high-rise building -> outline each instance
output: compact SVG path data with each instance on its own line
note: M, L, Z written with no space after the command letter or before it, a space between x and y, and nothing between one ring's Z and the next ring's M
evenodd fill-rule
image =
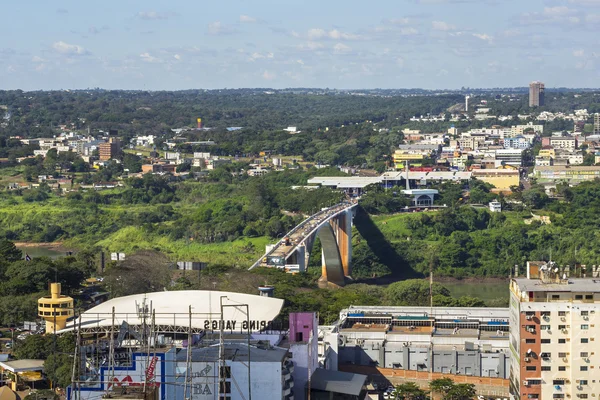
M593 129L594 135L600 135L600 113L595 113L594 116L594 127Z
M558 268L554 263L538 262L528 262L526 277L512 279L510 285L510 348L511 352L510 375L510 388L515 399L538 399L542 400L575 398L584 399L594 397L600 390L600 382L596 370L600 361L600 351L596 355L595 338L600 337L600 280L596 279L598 272L595 265L586 270L585 266L569 269L569 266Z
M535 81L529 84L529 107L536 107L543 106L545 102L544 100L545 85L541 82Z
M99 151L99 159L102 161L106 161L117 157L120 153L120 143L119 138L115 137L110 137L108 142L102 143L98 145Z
M465 96L465 111L468 112L469 110L469 102L470 96L466 95L468 96Z

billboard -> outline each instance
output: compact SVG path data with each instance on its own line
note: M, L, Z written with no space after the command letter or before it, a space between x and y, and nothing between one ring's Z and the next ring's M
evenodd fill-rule
M114 375L107 363L99 368L99 372L92 368L92 372L88 372L88 376L82 376L82 379L90 383L81 383L79 390L78 399L85 400L101 400L106 391L119 387L143 386L144 384L157 387L159 390L159 400L167 400L167 381L172 379L173 373L166 370L173 367L174 362L169 360L174 358L171 353L175 354L173 349L166 353L158 353L149 355L142 353L133 353L130 366L114 366ZM67 387L67 399L73 399L71 387ZM169 358L166 363L166 358Z
M284 256L267 256L267 265L272 266L280 266L282 267L286 265L286 260Z

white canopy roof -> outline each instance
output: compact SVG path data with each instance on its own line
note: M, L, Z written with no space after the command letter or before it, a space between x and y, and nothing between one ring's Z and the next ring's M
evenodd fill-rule
M223 321L227 330L246 331L247 321L246 305L248 305L250 326L250 331L258 331L265 328L280 312L284 301L280 299L240 293L213 291L190 290L186 291L167 291L133 295L112 299L86 311L81 316L81 328L93 328L110 327L113 323L113 307L114 309L114 326L119 327L124 320L131 325L142 325L145 319L147 324L151 324L153 311L155 316L155 325L187 328L213 330L218 330L221 319L221 303L223 307ZM72 331L75 323L79 323L78 319L69 322L66 329L60 332ZM191 323L190 320L190 305L191 307Z

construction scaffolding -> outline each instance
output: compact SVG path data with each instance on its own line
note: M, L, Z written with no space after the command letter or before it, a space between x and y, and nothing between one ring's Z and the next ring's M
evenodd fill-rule
M200 398L219 398L231 395L231 390L237 391L242 399L251 399L250 371L251 356L250 345L258 341L251 341L252 327L250 319L250 306L246 304L224 304L221 298L219 313L194 313L191 304L187 313L157 313L151 302L144 299L140 304L136 303L137 313L118 313L113 306L111 314L101 313L95 314L93 319L88 313L84 321L81 315L74 320L70 329L75 333L76 339L72 370L72 383L67 393L69 400L130 399L158 400L193 399L194 395L211 393L214 397L203 396ZM247 388L241 388L228 370L225 346L232 343L247 345L248 358L244 363L247 367ZM194 364L192 355L195 349L219 346L219 355L217 359L206 359ZM234 330L224 317L225 308L233 309L235 320L245 319L246 323ZM218 375L210 377L205 370L194 371L194 365L204 364L215 364ZM211 329L200 329L201 325L206 325L206 321L217 321L209 324ZM206 383L195 383L200 378L205 378ZM215 324L219 334L217 341L215 337ZM172 320L174 325L165 324L166 320ZM178 355L183 356L185 351L185 362ZM186 319L187 326L181 324ZM230 311L227 318L232 319Z

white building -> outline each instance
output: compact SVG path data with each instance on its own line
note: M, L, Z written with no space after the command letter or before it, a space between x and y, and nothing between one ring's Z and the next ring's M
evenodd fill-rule
M286 349L265 345L260 347L247 345L242 343L225 343L223 355L225 366L220 370L220 349L218 345L191 349L191 367L187 370L187 351L181 351L177 356L177 369L179 378L178 382L176 399L191 398L201 400L211 400L219 398L225 398L233 400L241 400L250 398L263 399L293 399L294 380L292 378L294 367L289 357L289 353ZM184 385L186 376L189 383Z
M502 206L500 202L496 200L493 200L493 201L489 203L489 208L491 212L501 212L502 210Z

